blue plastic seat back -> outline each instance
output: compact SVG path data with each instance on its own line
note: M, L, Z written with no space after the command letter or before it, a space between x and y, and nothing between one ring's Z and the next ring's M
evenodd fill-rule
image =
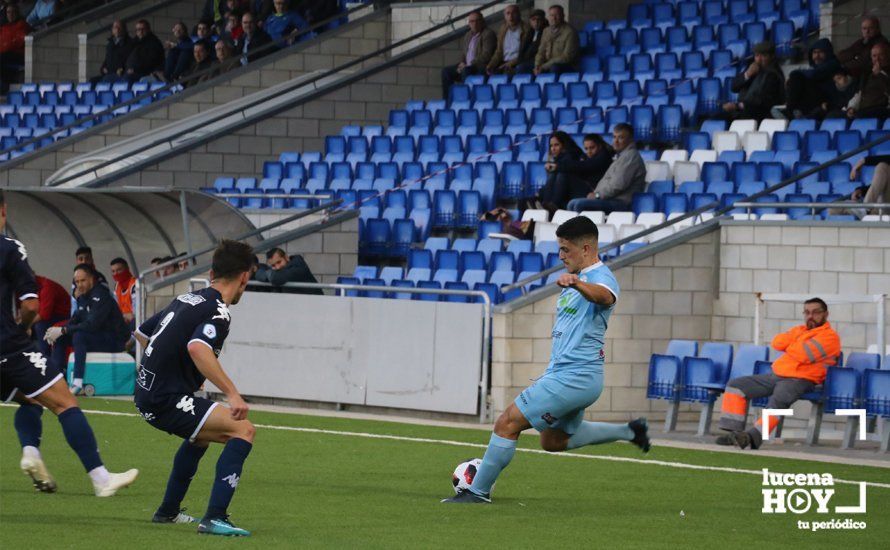
M869 414L890 417L890 369L885 369L881 370L869 370L865 371L864 393L863 398L865 407Z
M731 344L725 343L708 342L702 345L698 357L710 359L713 365L714 373L714 379L711 381L725 383L728 379L729 374L733 359L733 349Z
M669 341L665 355L675 356L682 359L684 357L693 357L698 355L698 342L689 340L672 340Z
M729 379L745 376L749 376L754 374L754 368L757 361L768 362L769 352L769 347L764 345L741 344L735 357L732 363Z
M851 352L847 358L845 366L856 370L861 373L868 369L879 369L881 358L879 354L875 353Z
M680 378L680 372L681 360L675 356L654 354L650 358L648 383L647 388L647 398L654 399L671 399L675 397L676 393L676 387Z
M824 387L824 410L828 413L833 413L838 409L850 409L857 406L862 386L860 381L862 373L856 369L843 367L828 367Z

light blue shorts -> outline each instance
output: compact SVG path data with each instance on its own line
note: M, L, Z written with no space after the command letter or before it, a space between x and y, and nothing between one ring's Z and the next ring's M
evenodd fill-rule
M570 435L574 434L583 420L584 410L597 400L603 390L603 373L589 370L555 371L548 370L513 401L524 416L536 430L556 429Z

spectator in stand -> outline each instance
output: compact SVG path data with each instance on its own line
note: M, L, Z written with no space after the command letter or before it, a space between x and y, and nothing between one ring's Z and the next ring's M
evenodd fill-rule
M224 29L220 34L220 40L227 40L232 44L237 43L243 35L243 30L241 26L241 12L237 11L231 11L226 14L226 23Z
M846 110L847 106L857 92L858 88L856 81L845 67L840 67L833 76L833 91L826 102L823 102L819 109L812 114L816 118L842 118L846 117Z
M220 39L215 45L215 54L218 62L212 76L214 77L227 72L240 66L239 60L235 55L235 49L231 42L226 39Z
M637 192L643 192L646 184L645 180L646 172L645 164L635 144L633 128L625 123L618 123L613 130L613 148L616 154L615 158L598 183L595 190L587 195L587 199L575 199L569 203L568 209L579 212L596 210L608 213L615 211L630 211L633 195Z
M297 8L301 13L309 25L312 26L335 16L340 10L339 3L335 0L303 0L297 3Z
M302 256L294 255L289 258L282 248L274 248L267 252L268 270L258 269L255 275L255 280L269 283L278 287L290 282L307 283L318 283ZM293 293L323 295L322 289L301 288L303 289L291 289Z
M105 57L102 65L100 69L100 74L91 80L93 84L102 81L111 82L116 81L123 77L127 60L133 45L133 39L129 36L125 22L121 20L115 20L112 25L112 32L106 43Z
M165 41L164 46L167 51L165 63L164 76L169 83L177 80L191 67L193 54L192 50L194 45L185 23L180 21L174 25L172 30L174 37L174 41Z
M576 71L580 50L578 32L565 21L564 8L560 5L553 5L548 10L549 25L543 32L540 45L536 55L534 73L536 75L547 72L552 72L558 75L564 72Z
M543 35L543 32L548 26L546 15L543 10L538 9L533 11L529 19L529 23L531 30L531 36L525 47L521 52L519 62L516 68L516 73L532 73L535 65L535 61Z
M580 149L571 137L566 132L558 131L551 136L549 146L549 159L545 165L548 175L546 184L526 207L542 208L548 210L551 215L558 209L565 209L571 200L584 198L595 189L596 184L602 177L611 163L612 149L597 135L590 134L584 137L584 152Z
M32 326L33 336L37 343L40 350L48 360L64 371L65 369L64 358L60 352L53 355L53 351L44 339L46 332L50 327L64 324L69 320L71 309L71 299L65 288L50 279L40 276L35 276L38 288L39 310L38 315ZM60 347L58 352L62 351Z
M841 66L834 53L832 43L826 38L822 38L813 43L809 51L809 62L810 68L792 71L786 83L786 103L785 118L814 118L820 115L822 104L829 102L836 92L835 84L833 78Z
M126 62L125 79L132 83L144 79L150 79L163 80L164 62L164 51L163 44L151 30L149 22L143 18L136 22L136 37L131 51Z
M531 26L521 20L521 14L517 4L507 6L504 10L504 17L505 23L498 34L496 50L486 69L487 75L498 74L513 74L520 61L520 54L527 48L532 36Z
M212 51L212 45L215 41L215 37L213 35L213 26L211 21L207 20L203 20L198 22L195 28L195 37L193 42L203 41L208 44L208 51Z
M245 65L262 57L272 52L263 48L272 41L271 37L263 30L257 27L255 17L251 12L243 13L242 22L243 35L240 41L236 44L236 48L241 57L241 64Z
M10 82L19 80L24 62L25 36L32 30L27 22L21 18L19 8L16 4L7 4L5 11L8 22L0 27L0 93L4 94L8 91Z
M468 31L461 40L460 44L461 58L457 65L444 67L441 72L441 81L443 98L448 99L451 85L462 82L467 75L484 74L497 46L497 38L494 32L486 26L485 20L481 12L477 10L470 13L468 17Z
M26 19L29 25L34 29L42 28L48 25L51 21L56 12L57 4L56 0L36 0L35 4Z
M888 98L890 98L890 45L886 41L873 45L871 55L872 65L871 70L861 76L859 90L847 105L847 118L884 118L890 115L888 108Z
M757 421L753 427L745 431L745 425L749 400L768 396L767 409L787 409L804 394L813 391L816 385L822 384L826 377L827 367L836 365L841 351L841 340L828 321L828 308L825 302L817 297L804 302L804 324L774 337L772 347L779 352L785 352L772 363L772 371L766 374L738 377L729 381L724 394L719 428L730 432L717 438L716 443L720 445L734 445L741 448L757 449L761 446L764 433L772 432L778 422L778 417L772 415L765 431L762 418Z
M274 11L273 0L250 0L250 6L245 12L249 11L255 15L255 20L259 28L262 28L266 20Z
M851 195L848 202L881 203L890 204L890 155L870 155L859 160L852 169L850 175L850 181L858 181L863 166L876 166L871 180L870 185L858 187ZM890 214L890 208L885 210L860 208L862 209L829 209L829 214L835 215L852 214L861 218L868 214Z
M182 82L184 86L188 87L209 80L214 77L214 72L210 70L213 66L214 58L206 41L200 40L194 43L193 50L193 61L191 66L188 71L184 74Z
M131 272L127 261L119 257L112 260L110 264L112 276L115 282L114 293L115 299L126 323L128 324L130 331L135 330L135 312L138 308L137 279Z
M274 0L273 3L275 12L266 19L263 29L280 47L292 44L294 39L293 35L308 28L308 24L296 10L292 10L289 5L289 0Z
M123 352L130 333L120 311L107 287L97 283L95 269L87 264L79 264L74 271L74 278L77 289L77 308L66 326L48 328L44 338L49 344L66 348L70 345L74 347L74 369L71 390L76 396L82 392L86 365L86 356L88 352Z
M887 39L881 34L880 21L876 16L870 15L863 18L861 22L861 38L845 49L837 53L837 57L840 63L850 71L851 75L858 78L870 72L872 68L871 53L874 46L880 43L887 43Z
M754 60L745 71L740 73L733 79L731 88L733 92L738 94L738 101L723 103L723 118L727 120L742 119L755 119L759 121L770 116L771 109L776 105L783 103L784 81L784 75L775 58L775 47L772 42L761 42L754 46Z

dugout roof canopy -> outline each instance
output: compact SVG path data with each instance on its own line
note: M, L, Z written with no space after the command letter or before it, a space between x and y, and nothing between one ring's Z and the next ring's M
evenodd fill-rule
M75 250L81 246L91 246L97 269L110 279L109 261L118 256L127 260L134 275L148 269L152 258L195 252L214 245L221 238L233 237L253 231L255 227L239 210L221 199L194 189L136 188L65 189L53 188L4 188L7 205L7 234L23 242L27 249L30 263L35 272L67 285L75 260Z

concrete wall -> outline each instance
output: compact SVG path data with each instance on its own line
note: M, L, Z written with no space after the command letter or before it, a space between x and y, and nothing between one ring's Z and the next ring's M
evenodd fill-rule
M486 2L474 2L460 1L458 2L423 2L397 3L392 5L392 23L391 38L393 43L407 38L446 21L451 18L469 11ZM408 42L404 46L394 49L394 54L401 53L432 39L442 36L453 31L467 28L466 21L455 21L453 25L438 30L423 38ZM486 17L503 12L503 6L497 4L482 11ZM452 61L444 60L456 64L459 60L459 55ZM522 17L527 18L527 14Z
M614 271L621 288L621 297L609 324L606 343L605 387L602 396L589 410L588 418L606 421L624 421L643 414L654 420L664 419L665 402L645 399L650 354L664 352L669 340L727 341L736 344L752 341L754 292L781 292L811 294L864 294L890 291L890 227L817 224L778 224L727 222L719 229ZM493 327L492 408L497 415L548 365L556 297L556 293L508 314L495 314ZM841 335L844 353L862 351L875 341L875 306L832 306L829 319ZM768 341L776 332L801 323L801 304L771 304L767 305L763 332ZM810 403L802 402L795 406L797 417L785 423L788 429L801 428L809 415ZM696 421L700 405L681 405L681 421ZM885 341L890 342L890 319L886 319ZM839 429L837 423L827 422L825 430Z
M71 158L166 125L207 109L218 106L273 85L292 80L313 71L329 69L385 47L389 39L388 16L382 12L324 34L320 39L269 56L240 69L224 74L213 81L185 91L78 135L77 139L67 140L39 150L33 158L10 163L14 166L0 173L0 184L28 185L41 186L45 180ZM267 136L282 137L291 134L286 126L271 119L263 122ZM203 186L203 181L190 186Z
M79 53L78 34L88 34L87 59L87 78L96 75L104 59L106 41L110 33L110 25L115 19L122 18L128 23L128 30L132 36L135 31L135 15L143 10L152 8L157 2L153 0L142 0L132 2L113 13L106 15L38 36L34 42L33 81L74 81L78 79ZM191 29L200 19L205 0L178 0L139 17L147 19L156 35L162 40L170 39L173 25L180 20L184 21Z
M884 35L888 35L887 18L890 13L890 6L880 0L846 0L821 4L820 21L820 36L830 38L836 51L846 48L853 42L861 38L860 26L862 13L871 13L880 17L884 26Z

